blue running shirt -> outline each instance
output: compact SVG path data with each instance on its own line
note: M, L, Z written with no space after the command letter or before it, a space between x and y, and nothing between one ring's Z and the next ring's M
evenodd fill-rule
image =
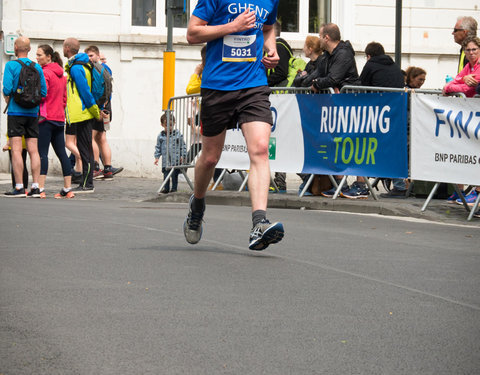
M232 21L248 8L256 13L255 28L220 38L207 43L206 64L203 71L201 87L215 90L230 91L267 85L266 71L264 66L261 62L263 55L263 25L274 25L277 16L278 0L250 0L246 1L218 0L199 0L193 14L207 23L211 26L222 25Z

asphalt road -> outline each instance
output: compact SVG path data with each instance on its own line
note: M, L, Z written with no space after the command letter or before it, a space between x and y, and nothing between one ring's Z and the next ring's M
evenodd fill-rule
M334 212L272 209L268 212L271 219L284 221L286 233L284 240L261 253L247 250L250 216L248 207L209 206L206 213L204 237L196 246L186 244L181 229L187 206L181 203L154 203L102 200L7 199L0 198L0 374L315 374L480 374L480 231L476 227Z

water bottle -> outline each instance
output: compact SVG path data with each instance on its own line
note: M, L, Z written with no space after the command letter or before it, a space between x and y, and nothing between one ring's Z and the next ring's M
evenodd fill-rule
M446 75L445 82L448 83L452 81L453 81L453 77L450 75Z

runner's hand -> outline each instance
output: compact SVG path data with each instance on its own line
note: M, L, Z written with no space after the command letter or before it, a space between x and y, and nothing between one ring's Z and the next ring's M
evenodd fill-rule
M236 28L236 32L239 32L251 29L255 27L255 25L256 17L255 12L250 11L247 9L242 13L232 22Z
M272 69L276 67L280 59L276 50L268 52L262 59L262 62L267 69Z

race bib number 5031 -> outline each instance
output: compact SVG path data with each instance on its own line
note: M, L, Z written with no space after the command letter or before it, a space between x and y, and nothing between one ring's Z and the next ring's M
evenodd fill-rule
M223 38L223 46L222 61L235 62L256 61L256 35L228 35Z

